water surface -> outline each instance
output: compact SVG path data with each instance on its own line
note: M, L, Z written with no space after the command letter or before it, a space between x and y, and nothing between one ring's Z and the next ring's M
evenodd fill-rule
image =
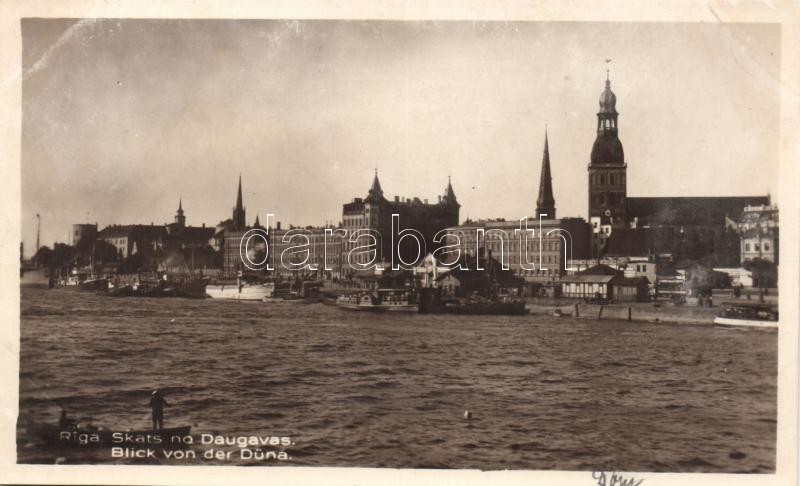
M90 417L95 424L118 430L149 428L148 399L152 388L163 388L167 397L166 426L192 424L194 434L289 436L295 444L285 449L292 460L263 464L368 467L739 472L772 472L775 466L777 338L776 331L530 316L433 316L360 313L323 305L172 299L114 298L60 290L22 289L20 404L18 462L60 462L186 464L168 459L113 459L107 451L55 451L41 449L32 442L28 424L55 423L61 406L77 417ZM233 457L229 462L198 459L191 464L254 464ZM471 410L472 420L463 419L464 410Z

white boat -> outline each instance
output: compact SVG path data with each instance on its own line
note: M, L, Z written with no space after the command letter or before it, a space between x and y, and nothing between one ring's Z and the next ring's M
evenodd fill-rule
M353 310L414 312L418 312L418 305L411 291L407 289L379 289L371 291L360 291L344 294L337 298L336 303L340 307Z
M236 300L247 300L264 301L273 297L275 287L273 283L251 283L238 280L239 281L226 284L212 284L206 285L205 291L210 298Z
M761 328L778 328L778 310L775 304L759 302L742 301L738 302L722 302L720 312L714 319L714 324L732 326L760 327Z

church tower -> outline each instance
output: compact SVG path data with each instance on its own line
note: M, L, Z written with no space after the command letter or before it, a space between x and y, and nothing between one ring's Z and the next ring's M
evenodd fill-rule
M604 91L601 94L599 102L600 108L597 114L597 136L592 148L590 162L588 167L589 179L589 196L588 200L589 218L595 232L608 232L612 228L624 228L626 224L626 167L623 148L618 136L618 113L616 109L616 97L610 87L610 81L607 75Z
M537 220L540 216L544 219L556 219L556 213L555 202L553 194L551 171L550 167L549 150L547 131L545 133L545 142L541 169L539 191L538 195L536 212L534 216Z
M241 173L239 177L239 182L237 196L236 205L233 210L232 220L233 224L235 230L241 230L245 229L246 224L245 215L245 209L243 206L242 190L242 186Z
M185 227L185 221L186 219L184 215L184 212L182 208L182 199L183 198L179 199L179 207L176 213L175 219L175 223L181 228Z

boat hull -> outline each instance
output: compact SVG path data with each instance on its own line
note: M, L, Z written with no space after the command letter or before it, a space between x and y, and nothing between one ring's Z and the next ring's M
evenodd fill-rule
M205 292L208 297L216 299L241 300L246 300L261 301L272 298L273 294L273 288L268 286L260 285L241 285L232 284L228 285L206 285Z
M778 321L767 321L748 319L741 319L717 316L715 317L713 322L717 325L750 327L763 328L778 328Z
M103 278L99 279L95 279L89 280L83 282L78 285L78 289L81 291L103 291L109 289L108 279Z
M344 309L361 311L378 312L418 312L418 305L414 304L401 304L397 305L377 304L357 304L337 303L338 306Z
M488 303L446 305L447 312L455 314L488 315L524 315L528 313L524 303L503 303L492 302Z

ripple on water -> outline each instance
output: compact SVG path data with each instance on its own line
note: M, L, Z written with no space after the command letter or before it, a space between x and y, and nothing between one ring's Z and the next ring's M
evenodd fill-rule
M293 465L521 469L540 468L720 472L771 472L775 469L777 333L721 331L713 327L561 319L556 322L545 316L505 317L364 315L322 305L295 306L178 299L111 299L87 294L23 289L21 307L20 444L28 444L25 423L55 422L60 406L75 416L91 416L97 424L122 429L147 426L149 392L162 387L168 400L167 421L196 424L195 432L287 434L297 441L290 449ZM20 445L17 458L24 463L54 460L45 451ZM104 456L70 457L71 463L110 461ZM464 410L472 410L473 420L463 420Z

